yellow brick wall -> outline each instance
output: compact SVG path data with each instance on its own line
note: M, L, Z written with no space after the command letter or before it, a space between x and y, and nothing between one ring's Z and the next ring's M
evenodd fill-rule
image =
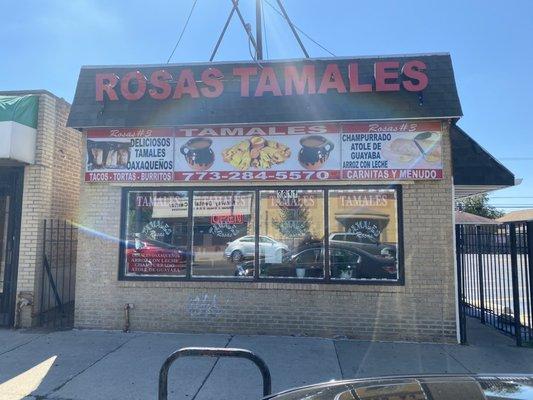
M65 101L48 94L40 94L36 148L36 160L34 165L25 166L24 180L17 290L17 294L33 296L33 306L24 308L20 318L21 326L28 327L35 323L35 316L39 309L39 297L41 280L43 240L43 220L53 218L64 220L77 220L79 208L80 174L82 151L82 133L66 126L66 121L71 106Z

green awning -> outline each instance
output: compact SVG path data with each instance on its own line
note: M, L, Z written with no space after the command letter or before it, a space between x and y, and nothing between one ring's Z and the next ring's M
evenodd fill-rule
M22 96L0 96L0 122L7 121L13 121L32 128L37 129L38 115L38 96L34 95L26 95Z

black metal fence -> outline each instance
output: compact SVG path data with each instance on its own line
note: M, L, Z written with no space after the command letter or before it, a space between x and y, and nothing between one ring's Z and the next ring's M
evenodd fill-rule
M57 328L65 328L72 327L74 319L75 282L76 274L76 259L78 232L77 228L69 222L62 220L45 220L43 228L43 248L40 293L39 324L44 327Z
M481 323L491 325L504 333L514 337L519 347L525 342L533 343L532 289L533 285L533 221L488 225L456 225L456 245L459 286L458 293L460 303L461 341L466 343L465 316L468 315L479 319Z

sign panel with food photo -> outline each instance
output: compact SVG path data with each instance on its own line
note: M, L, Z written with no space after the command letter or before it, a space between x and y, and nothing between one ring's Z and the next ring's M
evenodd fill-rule
M87 154L85 180L91 182L136 181L145 181L160 182L173 180L174 156L174 134L173 129L98 129L87 131Z
M312 180L339 179L339 151L335 152L335 143L339 134L338 125L334 124L309 126L281 126L188 128L176 129L175 180L182 181L211 180Z
M359 180L393 180L442 179L442 130L440 122L418 122L414 123L385 123L343 124L340 138L342 150L342 179Z

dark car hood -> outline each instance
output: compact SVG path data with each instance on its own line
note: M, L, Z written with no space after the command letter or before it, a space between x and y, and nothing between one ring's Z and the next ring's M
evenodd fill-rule
M287 400L396 400L402 399L417 400L466 400L489 399L533 399L533 375L500 376L484 375L425 375L417 376L386 377L332 382L294 389L264 398L266 399Z

